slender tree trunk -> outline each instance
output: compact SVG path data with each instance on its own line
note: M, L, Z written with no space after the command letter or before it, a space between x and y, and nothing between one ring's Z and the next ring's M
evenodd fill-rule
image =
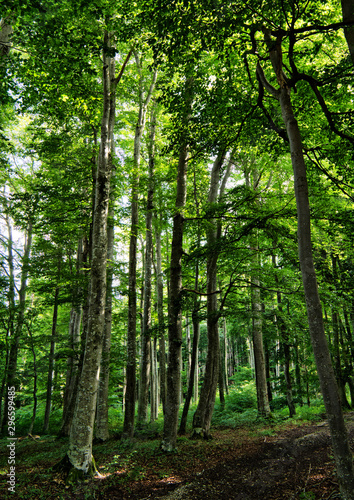
M111 338L112 322L113 284L114 235L114 189L110 189L110 200L107 225L107 261L106 294L105 316L104 329L104 337L97 400L96 429L96 439L103 441L109 439L108 414L108 406L110 363ZM109 109L108 132L110 146L108 156L109 169L113 178L115 174L114 157L114 130L116 110L116 94L111 92L109 98ZM115 72L115 63L114 58L110 58L109 78L114 78Z
M8 232L7 255L9 274L9 284L7 296L8 298L8 309L7 332L8 347L7 356L7 387L15 387L15 391L16 393L18 388L17 369L17 362L19 343L19 336L16 335L15 328L15 289L14 268L13 249L12 226L8 213L5 217ZM8 411L8 392L6 389L5 396L4 413L2 423L2 434L7 433Z
M190 367L188 382L188 387L180 423L178 433L182 435L186 433L187 418L191 400L194 395L196 401L198 397L198 348L200 333L200 323L198 315L199 307L199 299L195 295L194 306L192 313L193 337L192 344L192 349ZM198 291L199 283L199 264L197 260L195 268L195 290Z
M252 272L251 281L251 291L252 313L252 336L254 356L256 380L258 412L259 416L267 418L270 413L267 385L266 372L265 356L263 340L263 333L262 329L263 319L260 291L260 282L256 272ZM253 262L258 270L258 245L252 245L253 256Z
M136 284L137 278L136 274L137 264L137 239L138 217L138 182L137 172L132 171L132 193L131 216L131 226L129 255L128 314L127 352L126 377L125 411L124 415L123 434L124 438L132 437L134 433L135 410L136 390L136 335L137 313L137 299Z
M303 406L303 391L301 375L301 371L299 355L299 350L298 345L294 345L295 353L295 374L296 388L297 402L301 405L299 406Z
M110 56L103 51L103 113L101 125L101 139L96 180L95 205L93 218L91 275L89 309L88 328L85 353L73 420L70 432L69 450L67 455L72 468L71 473L74 478L94 473L94 463L92 457L92 443L98 384L104 333L104 324L106 297L107 239L107 225L110 194L111 166L109 159L111 151L111 139L109 131L110 98L115 89L114 75L110 75L111 65ZM104 46L110 46L110 34L105 33Z
M155 233L156 255L156 283L157 305L159 337L159 369L160 395L164 412L165 414L166 396L166 364L165 341L165 336L164 331L165 327L164 322L163 299L163 284L162 267L161 244L160 230L157 226L157 219L156 221Z
M154 179L155 147L156 113L155 106L153 106L151 117L149 140L149 181L146 214L146 228L145 269L144 292L144 308L142 338L142 357L141 366L140 389L138 409L138 422L147 422L148 393L149 389L151 364L152 363L151 352L151 304L152 282L152 258L153 244L152 229L154 190Z
M223 357L223 367L224 381L225 391L227 395L229 394L229 390L228 371L228 350L227 331L226 320L224 317L223 322L223 333L224 347L223 352L224 356Z
M34 423L36 418L37 404L38 400L37 395L37 368L36 351L34 345L32 334L30 329L28 326L28 332L30 337L31 343L31 349L33 357L33 371L34 369L33 377L33 407L31 420L28 431L28 434L32 434L33 430Z
M22 261L21 277L18 306L18 312L15 325L15 287L14 274L13 251L12 228L8 215L6 221L8 229L8 246L9 278L9 311L8 336L10 343L10 347L7 352L5 368L4 383L6 379L7 387L13 387L18 388L17 367L17 363L19 344L25 317L26 303L27 282L28 276L30 255L32 243L32 223L30 220L26 233L24 251ZM8 409L8 393L6 390L5 394L4 415L2 425L2 432L6 432Z
M64 405L62 422L58 437L69 437L71 425L73 417L78 388L83 362L84 352L87 334L88 302L89 298L86 290L85 294L83 290L79 290L78 295L82 295L86 297L84 305L80 304L73 305L71 312L69 329L72 354L69 358L68 363L68 371L66 380L67 384L64 396ZM84 236L78 246L78 269L82 267L89 271L88 259L90 252L90 246L87 237ZM82 337L80 334L81 323L82 325ZM75 298L77 299L80 302L79 296Z
M52 396L53 386L54 364L55 362L54 357L55 353L56 335L58 312L59 287L57 287L55 291L54 300L54 304L52 324L51 340L50 344L49 361L47 381L46 396L46 404L44 418L43 430L43 434L47 434L49 427L49 421L51 409Z
M105 441L109 439L108 416L108 401L109 385L110 363L111 336L112 322L112 305L113 299L112 295L113 289L113 268L114 246L114 220L113 201L111 198L111 204L109 212L109 218L107 232L107 241L108 239L107 254L108 263L107 268L107 288L105 313L104 336L99 383L98 389L97 404L96 428L95 435L96 439L100 441Z
M191 359L190 366L187 392L184 405L179 428L178 433L182 435L186 433L187 419L192 396L196 402L198 398L199 369L198 371L198 349L200 333L200 322L198 313L200 305L200 300L196 294L194 298L194 303L192 313L192 319L193 335ZM194 168L194 200L198 219L200 215L199 202L197 191L196 172ZM195 266L195 272L194 289L197 293L199 290L199 262L197 259ZM197 240L197 248L200 248L200 241L201 237L200 232L200 228L198 225Z
M134 149L134 158L132 175L131 179L132 191L131 195L132 199L131 212L131 229L129 255L129 285L128 318L127 351L126 382L125 411L123 429L123 438L133 437L134 432L136 389L136 336L137 314L136 272L137 266L137 249L138 227L138 199L139 177L141 146L141 140L145 125L147 108L156 84L157 72L154 72L150 87L144 100L144 93L141 64L137 53L135 51L135 56L137 68L140 75L139 100L139 114L135 130ZM145 379L146 372L141 376Z
M182 294L182 264L183 242L183 217L182 212L186 199L186 186L188 155L188 147L185 143L180 149L177 179L176 212L173 219L173 229L170 272L170 290L169 313L169 349L167 375L167 389L164 421L163 440L161 444L161 448L166 451L171 451L175 449L177 436L178 414L180 403L181 379L180 364L181 366L182 332L181 304Z
M263 317L261 297L260 281L259 277L260 273L260 263L258 241L258 233L256 232L250 236L251 264L252 268L250 277L251 285L252 328L252 339L256 379L257 401L258 415L264 418L268 418L270 411L266 371L266 361L263 338ZM259 178L257 170L252 166L250 172L245 172L246 184L256 191ZM251 171L253 179L251 184L250 175ZM255 204L259 204L258 199Z
M216 247L217 241L220 236L221 229L215 221L210 221L210 226L207 231L207 241L210 251L207 261L207 324L208 346L204 378L197 409L193 417L193 437L200 437L209 438L209 433L212 415L214 407L217 385L219 377L220 355L219 333L218 328L218 321L220 314L218 310L217 291L217 269L218 251ZM225 153L223 150L216 159L212 168L208 201L211 204L217 202L219 191L220 171L225 158Z
M150 384L151 390L150 388L151 396L151 410L150 421L153 422L157 420L158 416L159 397L158 392L158 384L157 361L157 339L158 338L154 337L151 343L151 379Z
M163 439L160 447L165 451L173 451L176 446L181 385L181 371L180 373L182 346L182 320L181 316L182 302L182 265L183 243L183 210L186 202L187 188L186 190L188 155L189 148L187 138L183 136L180 148L177 172L177 187L175 207L175 213L173 219L172 241L170 265L169 310L169 324L168 331L169 347L166 390L166 401L164 419ZM187 70L185 89L184 108L182 112L183 125L187 130L189 121L193 92L193 79L189 74L191 70Z
M341 0L342 12L343 18L343 22L354 22L354 0ZM354 25L350 25L352 26L347 26L344 30L345 37L346 39L350 54L353 63L354 65Z
M258 76L263 84L279 99L283 118L289 140L294 177L295 194L297 206L298 226L298 249L310 332L313 350L331 434L333 450L336 464L341 493L344 500L354 500L354 477L352 457L338 391L325 332L312 251L310 210L306 167L304 159L300 130L293 111L289 88L283 73L281 55L281 40L277 40L270 51L270 56L274 71L277 76L280 89L276 90L267 83L260 63L257 67Z
M292 418L296 413L292 392L292 382L290 372L290 367L291 359L290 352L289 335L286 329L286 325L282 316L283 312L281 292L278 289L277 294L277 300L278 310L280 312L276 314L276 318L279 329L280 339L281 344L283 349L284 359L284 374L286 389L286 397L289 410L289 417ZM276 266L276 260L275 255L272 255L272 260L274 269ZM277 286L279 285L278 281L278 277L276 273L275 277L275 281Z
M10 17L5 17L0 20L0 54L1 58L2 58L8 55L10 51L11 47L11 35L13 34L12 21Z

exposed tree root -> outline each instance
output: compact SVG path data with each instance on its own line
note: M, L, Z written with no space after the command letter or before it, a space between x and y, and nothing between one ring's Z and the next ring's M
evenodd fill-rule
M53 466L52 470L60 473L65 477L66 484L77 484L81 482L89 481L92 477L97 476L101 476L97 469L95 461L93 456L91 457L92 459L89 469L86 471L75 468L72 464L67 454L66 454L60 462Z

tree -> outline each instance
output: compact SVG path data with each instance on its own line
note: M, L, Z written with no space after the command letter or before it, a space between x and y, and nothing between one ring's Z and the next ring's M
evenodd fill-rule
M182 321L181 315L182 309L182 265L183 243L183 228L184 224L183 211L186 201L186 190L187 168L189 155L188 130L190 111L193 95L193 76L190 68L186 70L184 89L184 100L182 114L182 127L180 138L179 154L177 170L177 180L175 210L173 218L173 225L170 268L169 324L168 329L169 350L168 355L167 382L166 388L167 392L165 406L163 439L161 445L162 450L170 452L175 449L177 436L178 422L178 414L180 402L181 380Z
M101 140L98 160L96 181L95 204L93 217L91 274L89 308L89 320L83 364L79 385L74 415L70 433L69 449L67 455L73 471L73 476L82 476L93 473L94 467L92 459L92 443L100 365L104 335L104 326L106 295L107 265L107 230L110 184L112 169L111 157L112 153L111 128L114 121L111 105L111 95L114 95L116 82L114 68L114 59L104 49L102 74L103 82L103 109L101 129ZM104 36L104 45L109 49L112 45L111 35L106 32Z
M282 40L283 36L279 31L276 35L276 40L272 39L269 31L264 30L265 40L269 48L269 56L280 89L275 89L266 79L261 64L257 63L257 73L260 83L279 101L283 119L288 134L294 174L295 191L298 215L298 236L299 256L307 309L311 338L318 372L330 427L334 454L336 461L342 496L347 499L354 498L354 476L352 459L337 386L324 330L321 304L320 301L312 252L311 237L310 211L306 168L303 153L303 147L298 124L294 114L290 95L291 91L291 85L284 73L282 57Z

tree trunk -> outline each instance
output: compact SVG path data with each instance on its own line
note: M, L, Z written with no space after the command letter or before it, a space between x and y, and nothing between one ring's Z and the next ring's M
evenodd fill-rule
M33 340L32 334L30 329L27 324L27 327L28 331L31 341L31 349L33 357L33 368L34 372L33 377L33 406L32 415L30 423L28 430L28 434L32 434L35 420L36 416L37 406L38 397L37 399L37 368L36 353Z
M277 301L278 309L279 313L276 314L276 320L278 325L281 345L283 349L284 359L284 374L286 389L286 397L289 410L289 417L292 418L296 413L292 392L292 382L290 372L290 367L291 359L290 352L289 335L286 329L286 325L282 316L283 312L281 292L278 289L277 294ZM275 255L272 255L272 260L274 269L276 266L276 260ZM278 284L279 286L278 280L278 276L279 275L275 274L275 281L278 288ZM275 244L276 247L276 241Z
M10 220L6 215L6 221L8 229L8 251L9 273L9 291L8 295L9 305L8 337L10 342L10 347L7 352L6 364L5 365L6 371L4 377L4 381L6 380L6 387L13 387L18 388L17 367L17 363L19 344L25 317L26 301L27 283L29 267L29 262L32 243L32 223L30 220L26 233L24 251L22 261L21 278L19 294L18 313L16 320L16 328L15 325L15 287L14 274L13 251L12 228ZM7 430L8 400L8 392L7 389L5 393L4 414L2 424L2 431L4 434Z
M158 385L157 362L157 339L158 338L154 337L151 343L151 374L150 381L151 407L150 422L153 422L157 420L158 416L159 397L158 396Z
M293 112L289 88L283 75L282 66L280 40L270 49L270 56L280 87L279 91L272 88L272 94L279 99L283 118L289 140L294 177L295 194L297 207L298 225L298 251L306 303L309 326L313 350L331 434L333 450L336 464L341 493L344 500L354 500L354 478L352 456L349 445L347 430L345 424L338 391L324 328L323 319L312 252L310 211L307 176L299 127ZM262 69L258 63L257 70L258 76L267 89L271 88L266 81Z
M354 22L354 0L341 0L342 12L343 18L343 22ZM354 24L345 28L344 31L345 36L353 64L354 64Z
M104 336L101 365L97 401L97 410L95 435L96 439L103 442L109 439L108 416L108 401L109 385L110 363L111 335L112 324L113 278L114 237L114 221L113 200L111 196L111 205L109 211L109 218L107 232L107 257L108 261L107 270L107 288L105 313Z
M152 226L153 213L154 185L155 144L156 116L154 105L151 115L149 141L149 182L147 199L146 218L146 229L145 268L144 293L144 311L143 318L142 341L141 373L140 378L140 389L138 409L138 420L140 423L147 422L148 394L149 389L151 365L152 361L151 354L151 304L152 282L152 253L153 249ZM146 107L148 102L145 102Z
M88 303L89 298L87 294L84 294L83 290L79 289L74 295L74 301L70 316L69 332L70 336L70 346L72 353L69 358L64 397L63 417L61 427L57 437L69 437L70 430L73 417L78 388L79 381L82 368L87 329ZM79 273L84 273L84 271L79 271L83 266L88 272L89 266L87 261L90 253L89 245L86 235L79 241L77 257L78 261L77 265ZM82 305L80 297L81 294L86 297L86 301ZM80 334L81 322L82 324L82 337Z
M141 146L141 140L145 125L147 108L151 98L155 86L157 75L156 70L153 75L150 86L144 101L144 92L141 66L140 59L135 51L135 56L137 68L140 75L139 86L139 114L135 130L134 147L134 157L131 181L132 189L131 195L132 199L131 210L131 229L129 255L129 285L127 349L126 384L125 407L123 430L123 438L133 437L134 431L136 390L136 336L137 314L136 272L137 266L137 249L138 227L138 199L139 177Z
M257 398L257 404L259 416L267 418L270 413L267 385L264 347L263 342L263 334L262 330L263 318L260 291L260 282L256 272L252 272L251 281L251 291L252 313L252 336L254 356L256 380ZM258 267L258 246L252 245L253 257L253 263Z
M160 392L160 396L163 408L163 412L165 413L166 397L166 364L165 341L165 336L164 331L165 327L164 322L163 299L163 283L162 268L161 245L161 240L160 231L157 225L157 219L156 221L155 233L156 255L156 283L157 305L158 322L159 340L159 372Z
M210 221L207 231L207 243L209 247L209 254L207 260L207 324L208 346L204 378L201 390L198 406L193 417L193 437L200 437L209 438L209 433L212 415L214 407L217 385L219 376L220 352L218 325L219 315L217 297L217 269L218 251L216 247L217 242L221 229L215 221ZM208 203L212 204L217 201L219 192L220 172L222 166L225 158L225 153L223 150L216 159L212 168L209 193L208 198Z
M177 173L177 181L175 209L173 220L172 241L170 265L169 308L169 325L168 330L169 348L166 384L166 400L164 420L163 439L160 447L165 451L173 451L176 446L181 385L181 371L180 373L182 346L182 320L181 316L182 300L182 266L183 244L183 210L186 202L187 188L186 184L187 178L188 153L189 149L187 137L184 135L180 146ZM189 75L192 70L188 69L186 78L184 107L182 114L183 125L187 130L189 122L193 93L193 78Z
M107 238L107 230L108 212L110 195L111 163L109 159L111 151L111 139L109 131L110 111L110 99L115 90L114 75L110 74L112 68L110 57L103 50L103 113L101 125L101 139L96 178L95 205L93 217L91 274L89 308L88 328L85 353L73 420L70 433L69 449L67 454L72 468L71 472L73 479L94 473L94 463L92 457L92 442L99 374L104 336L104 324L106 296ZM104 46L110 46L110 37L106 31L105 35Z
M178 433L182 435L186 433L187 418L191 400L194 394L196 401L198 394L198 348L200 333L200 323L198 313L200 302L196 295L194 301L194 307L192 313L193 336L192 345L192 349L187 392L182 414ZM197 260L195 271L195 290L198 291L199 283L199 264Z
M17 371L17 362L19 343L19 338L15 333L15 287L14 268L13 249L12 226L8 213L5 216L8 234L7 253L9 284L7 296L8 300L7 340L8 341L7 356L7 383L6 387L15 387L15 391L16 393L18 388ZM2 433L4 436L7 432L8 412L8 390L5 390L5 398L4 411L2 423Z
M13 33L13 29L11 23L11 19L9 18L2 18L0 21L0 55L3 57L8 55L10 51L11 47L11 36Z
M47 434L49 427L49 421L51 409L52 394L53 386L54 364L55 360L54 360L56 337L56 333L58 312L58 308L59 288L57 287L55 291L54 302L51 339L50 346L48 371L46 393L46 402L44 418L43 430L43 434Z
M108 213L107 230L107 258L106 297L103 346L97 400L96 427L96 439L103 441L109 439L108 414L109 377L110 373L110 359L111 341L112 319L113 287L113 270L114 248L114 190L111 188ZM110 147L108 153L108 163L112 178L115 174L114 157L114 130L116 110L116 94L111 92L109 96L109 106L108 133ZM115 63L114 58L110 58L110 64L109 73L111 80L115 74Z
M163 439L160 447L165 451L171 451L175 449L177 436L178 414L180 404L181 376L180 368L181 362L182 338L182 320L181 316L182 298L182 270L183 238L183 217L182 212L186 199L186 186L188 155L188 147L185 143L180 149L177 179L176 212L173 219L173 230L171 256L170 271L169 325L168 332L169 344L168 367L167 369L166 400L164 420Z

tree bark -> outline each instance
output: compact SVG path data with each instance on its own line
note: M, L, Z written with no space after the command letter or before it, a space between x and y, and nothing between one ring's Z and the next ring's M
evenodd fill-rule
M108 213L107 230L107 258L106 297L103 345L97 401L96 428L96 439L103 441L109 439L108 415L108 406L110 363L111 335L112 325L113 283L114 236L114 190L111 188ZM114 130L116 110L116 97L114 92L110 92L109 99L109 106L108 133L110 145L108 155L109 168L112 178L115 174L114 156ZM110 62L109 75L111 80L110 85L114 85L112 81L115 75L115 60L111 57Z
M268 418L270 413L269 399L268 392L266 370L266 361L263 338L263 317L261 297L260 281L259 277L260 271L260 263L258 241L258 234L255 229L255 233L250 236L251 264L252 268L250 277L251 285L252 328L252 338L254 359L256 380L257 400L258 415L264 418ZM253 179L251 184L249 173L245 171L246 184L256 191L259 178L258 171L251 166ZM259 205L259 199L255 202Z
M9 281L9 310L8 337L10 341L10 347L7 354L6 371L4 378L7 383L7 387L18 387L17 370L17 361L20 339L25 318L26 302L27 283L29 267L29 262L31 250L33 229L31 220L29 221L25 239L24 251L22 261L21 278L19 294L18 311L15 328L15 287L14 274L13 251L12 228L10 220L6 215L6 221L8 228L8 243ZM7 390L5 394L4 415L2 425L2 432L5 432L7 424L8 406L8 393Z
M170 451L174 450L176 446L178 419L178 414L180 403L181 379L180 364L181 366L182 332L181 304L182 296L182 268L181 264L183 251L183 217L182 212L186 199L186 186L188 155L188 148L187 144L183 144L180 148L177 179L176 212L173 219L173 228L170 271L170 287L169 320L168 334L169 342L168 369L167 367L166 402L164 420L163 439L160 447L165 451Z
M67 455L72 468L71 473L74 479L93 473L94 469L94 463L92 457L92 442L101 356L104 337L104 326L106 295L107 239L107 225L110 194L111 166L109 159L111 151L111 138L109 133L110 107L111 93L115 93L115 85L110 71L112 67L109 55L103 51L103 112L101 126L101 139L97 170L92 236L92 253L88 328L85 353L73 420L70 433L69 448ZM110 46L110 36L106 31L104 43L105 46Z
M181 387L181 364L182 342L182 320L181 316L182 300L182 266L183 244L183 226L184 222L183 211L186 201L187 190L186 188L189 147L186 132L188 128L193 94L193 79L190 75L191 70L188 68L185 86L185 98L182 116L184 130L180 147L177 171L177 183L175 209L173 220L172 241L170 265L169 308L169 324L168 329L169 349L166 388L166 401L164 419L163 439L161 443L161 449L169 452L174 450L176 446Z
M152 282L152 253L153 249L152 226L153 211L154 185L154 165L155 161L154 154L154 149L156 122L156 117L154 107L151 116L151 122L149 138L149 181L146 214L146 230L145 265L144 296L144 308L142 338L142 353L140 385L140 389L138 409L138 422L147 422L148 393L150 380L151 365L152 361L151 354L152 350L151 341L151 304Z
M108 403L109 385L110 363L111 335L112 326L113 278L114 237L114 222L113 199L111 199L111 206L109 212L109 219L107 231L107 238L108 242L107 251L107 258L108 262L107 269L107 287L105 313L104 336L99 383L98 389L97 404L96 426L95 435L96 439L102 442L109 439L108 414Z
M11 36L13 33L13 29L11 23L11 19L9 18L2 18L0 21L0 55L3 57L8 55L10 51L11 47Z
M49 360L47 380L46 395L46 402L44 419L43 430L43 434L47 434L49 427L49 421L51 409L52 394L53 386L54 364L55 362L54 357L55 353L56 335L58 312L59 287L57 287L55 291L52 324L51 340L50 345Z
M331 434L332 444L342 496L346 500L354 500L354 478L352 456L349 445L347 430L344 421L339 395L324 328L322 310L320 301L312 251L310 210L306 167L304 159L301 136L298 124L293 111L289 87L282 69L281 48L281 39L270 48L270 56L280 89L276 90L267 82L260 64L257 65L257 73L260 80L279 100L283 119L288 134L293 169L298 221L298 251L306 303L309 327L313 350Z
M6 212L5 217L8 235L7 246L7 255L9 283L7 296L8 302L7 338L7 371L6 375L7 387L15 387L16 393L18 388L17 369L17 362L19 343L19 338L15 333L15 288L14 267L13 248L12 225L8 215ZM2 423L2 433L4 436L7 432L8 412L8 392L6 389L5 394L4 413Z
M354 0L341 0L342 12L343 18L343 22L354 22ZM348 47L353 64L354 64L354 26L347 26L344 30L344 32Z
M193 437L200 437L209 438L209 433L214 406L218 380L219 376L220 356L220 350L218 324L220 313L218 309L217 292L217 270L218 250L216 247L218 238L220 237L221 227L214 220L209 222L209 227L207 230L207 243L209 247L209 254L207 260L207 324L208 346L204 378L197 409L193 417ZM222 166L225 158L225 151L220 152L213 165L211 176L208 199L208 203L212 204L217 201L219 192L220 172Z
M134 52L139 76L139 113L135 131L133 169L131 175L131 196L132 200L131 209L131 226L129 256L128 315L127 352L126 381L125 408L122 438L126 438L134 436L135 412L136 388L136 336L137 314L137 296L136 285L138 225L139 207L138 209L139 192L138 194L139 185L141 153L141 140L145 125L147 108L156 84L157 72L155 71L153 75L150 87L144 99L144 92L141 63L137 52Z
M156 286L157 304L159 341L159 373L160 397L163 408L163 413L165 413L166 397L166 364L165 341L165 336L164 332L165 328L164 320L163 301L163 284L162 267L161 244L160 230L157 226L157 219L156 221L155 234L156 256Z
M200 302L196 295L194 301L194 305L192 313L193 337L192 344L192 348L187 392L184 405L179 428L178 433L182 435L186 433L187 418L191 400L193 396L197 399L198 391L198 349L200 333L200 323L198 315ZM197 291L199 287L199 264L197 260L195 268L195 280L194 289Z
M296 413L296 411L293 399L292 388L292 382L290 372L290 367L291 359L290 352L289 335L286 329L286 325L282 316L283 312L281 291L277 290L277 301L278 311L276 314L276 319L279 330L280 337L280 341L283 349L284 359L284 374L286 390L286 397L289 410L289 417L292 418ZM276 260L275 255L272 255L272 260L274 268L276 267ZM278 287L278 277L279 276L275 275L275 282Z

